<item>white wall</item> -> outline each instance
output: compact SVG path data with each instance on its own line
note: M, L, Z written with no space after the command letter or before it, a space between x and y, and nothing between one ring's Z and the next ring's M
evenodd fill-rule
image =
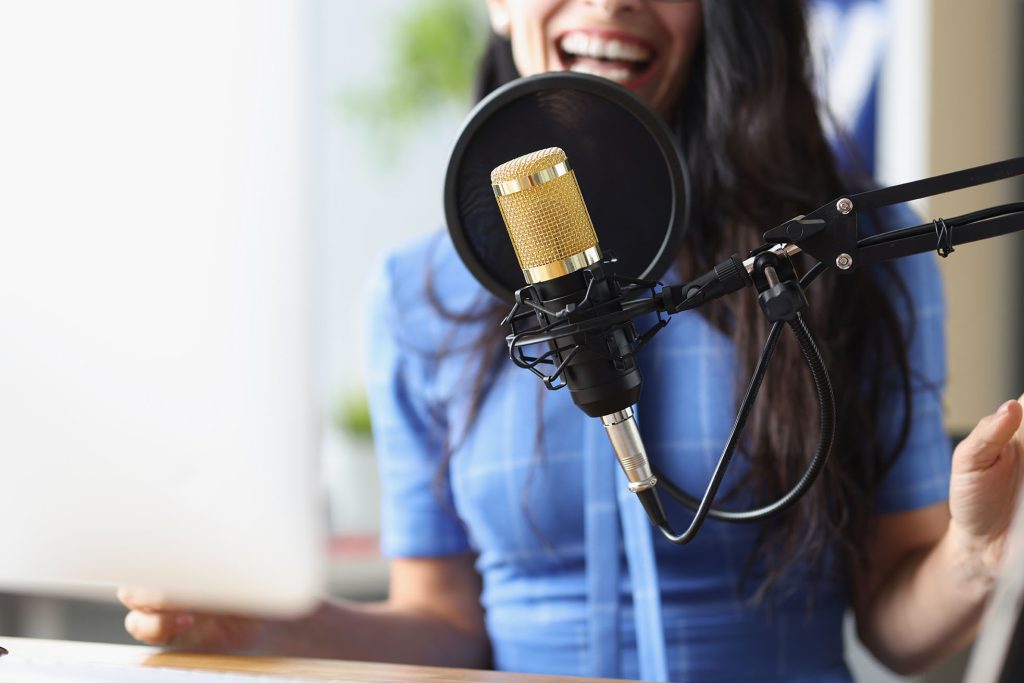
M1013 157L1022 153L1021 84L1024 70L1020 42L1024 4L1016 0L965 2L958 0L890 0L894 16L893 48L884 88L879 155L883 183L901 182ZM1017 292L1021 283L1014 260L1024 247L1018 235L963 246L941 264L948 299L949 381L947 396L947 424L952 432L964 432L1005 400L1022 394L1019 333L1022 313ZM1024 197L1021 183L1003 182L922 201L919 208L928 218L947 217Z
M393 18L414 3L409 0L375 0L369 3L346 0L315 0L319 17L318 35L321 71L318 75L315 107L318 113L317 136L323 140L320 163L322 220L326 231L324 258L327 275L322 314L325 345L321 391L328 402L340 393L358 388L362 382L362 315L359 295L370 268L389 248L443 226L442 186L450 145L454 140L463 112L454 112L426 118L403 147L393 168L383 163L382 153L359 123L345 119L335 101L341 90L371 83L388 61Z
M929 174L933 174L1009 158L1022 153L1021 83L1023 75L1020 46L1024 4L1016 0L990 0L983 2L936 0L933 9L930 90ZM1020 328L1022 311L1019 291L1018 260L1024 244L1020 234L964 246L942 264L949 302L949 351L950 379L948 424L955 430L964 431L1007 399L1016 397L1024 391L1020 383L1021 355L1016 336ZM930 204L934 216L951 216L984 207L1024 199L1024 185L1018 181L998 183L937 198Z

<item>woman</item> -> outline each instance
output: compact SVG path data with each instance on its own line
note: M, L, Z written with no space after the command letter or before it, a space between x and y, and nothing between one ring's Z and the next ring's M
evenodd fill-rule
M460 264L447 238L435 236L393 254L375 288L378 314L372 322L371 397L385 489L383 548L392 558L390 599L380 605L325 604L306 620L284 624L178 611L139 591L122 591L128 631L145 642L316 656L576 674L695 680L850 680L842 656L841 615L853 605L861 638L880 660L899 672L920 671L970 639L990 588L1017 490L1024 447L1020 402L1010 401L979 424L949 459L938 410L943 368L941 299L932 257L904 259L893 268L822 280L812 290L808 324L816 331L837 387L840 424L833 460L809 496L784 517L755 527L709 522L694 543L676 548L654 535L635 500L627 500L599 424L582 415L563 392L542 395L533 376L501 361L495 307ZM604 75L633 89L674 126L694 178L697 223L673 271L683 278L703 271L726 253L757 245L761 230L843 193L808 84L802 5L798 0L656 2L652 0L488 0L495 38L482 75L485 91L515 76L565 68ZM735 295L718 307L680 316L646 349L641 424L652 458L688 489L701 490L736 407L730 388L746 377L766 329L750 297ZM813 402L794 344L781 345L750 428L737 480L727 482L727 505L742 507L775 497L788 486L814 445ZM906 215L887 215L880 222L907 223ZM670 510L682 526L686 512Z

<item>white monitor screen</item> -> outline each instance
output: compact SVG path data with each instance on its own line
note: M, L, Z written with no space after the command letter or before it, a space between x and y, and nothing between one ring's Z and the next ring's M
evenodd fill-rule
M181 600L212 606L289 613L307 608L321 588L323 571L310 354L311 302L306 3L289 0L233 1L36 0L6 5L0 23L0 151L0 525L4 539L0 563L0 587L60 589L126 584L154 586Z

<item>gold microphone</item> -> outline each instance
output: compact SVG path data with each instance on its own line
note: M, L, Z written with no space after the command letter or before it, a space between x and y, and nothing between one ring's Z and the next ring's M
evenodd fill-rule
M568 274L601 261L602 257L595 231L574 173L563 150L556 146L525 155L498 166L491 173L492 188L525 279L528 284L543 282Z
M585 319L601 306L604 313L611 307L621 309L618 284L601 267L602 256L595 231L576 178L564 151L556 146L530 153L502 164L491 172L492 188L525 279L547 310L572 310L579 319ZM633 414L632 405L638 400L642 381L632 346L636 334L631 324L608 325L596 343L593 338L582 340L584 348L577 353L550 342L559 360L565 361L564 376L574 402L590 416L600 417L618 460L629 481L629 489L639 495L652 520L665 518L653 489L656 483ZM542 325L552 323L552 318L539 310L537 314ZM589 281L579 271L592 266ZM619 360L609 359L609 352Z

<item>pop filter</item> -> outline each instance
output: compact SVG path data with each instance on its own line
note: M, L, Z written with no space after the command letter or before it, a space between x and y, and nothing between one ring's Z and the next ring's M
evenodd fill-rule
M663 119L630 91L604 78L561 71L519 79L497 89L475 107L463 125L451 154L444 188L447 225L458 254L474 276L491 292L507 302L525 283L491 187L490 173L496 166L522 155L549 147L562 147L571 163L605 255L616 256L615 272L628 277L657 278L665 272L684 236L688 219L688 182L679 148Z

